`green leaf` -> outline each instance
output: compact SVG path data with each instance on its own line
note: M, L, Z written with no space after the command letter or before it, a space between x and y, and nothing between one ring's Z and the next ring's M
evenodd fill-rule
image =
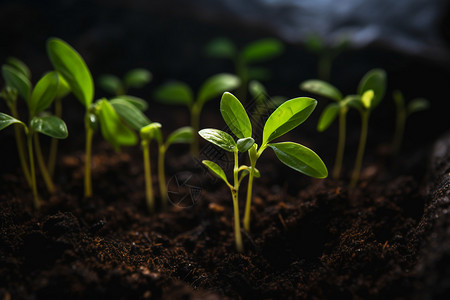
M242 138L240 139L236 142L239 152L245 152L249 150L253 145L255 142L253 138L249 137L245 138Z
M168 147L172 144L177 143L192 143L194 136L194 132L192 128L188 126L177 129L172 133L171 133L167 139L166 143L166 147Z
M56 98L61 99L68 95L71 91L70 87L65 79L59 73L58 75L58 87L56 95Z
M26 100L28 100L29 99L32 86L30 80L18 70L11 66L6 65L2 65L2 74L6 83L6 85L17 90L20 95Z
M366 90L361 97L361 101L365 109L370 109L373 104L374 95L374 91L372 90Z
M248 63L250 63L266 61L276 56L280 55L283 50L283 44L279 41L275 39L267 38L268 39L263 39L255 41L247 45L242 51L242 56L244 60Z
M114 109L120 117L122 119L129 125L134 129L139 130L143 127L151 123L151 122L143 113L143 112L127 101L121 98L115 98L109 101L111 105L112 105Z
M0 130L2 130L9 126L13 124L20 124L24 126L26 129L26 125L21 121L9 115L0 112Z
M204 138L204 139L229 152L234 152L237 150L237 146L232 136L227 133L220 130L214 129L203 129L198 132L200 136Z
M67 126L63 120L55 116L48 115L40 117L34 117L30 123L30 127L35 131L57 139L63 139L67 138L68 134Z
M416 98L409 102L407 106L407 114L409 115L413 113L421 111L426 110L430 107L430 103L427 99L423 98Z
M46 74L38 81L35 87L32 92L29 104L30 115L33 116L49 107L52 102L55 98L57 94L59 82L59 78L57 72L53 71Z
M240 85L240 81L238 77L231 74L222 73L214 75L207 79L201 87L199 91L197 100L201 106L207 101L219 96L224 92L232 90L236 88Z
M273 149L276 155L281 162L291 168L308 176L318 178L324 178L328 176L328 171L325 165L318 155L310 149L302 145L296 143L290 142L279 143L269 144L268 146Z
M233 59L236 54L236 49L234 45L229 39L225 38L217 38L209 42L205 48L205 51L208 56L219 58L226 58Z
M243 106L239 100L231 93L225 92L222 96L220 104L220 110L223 118L226 123L232 132L239 138L244 138L252 136L252 128L250 120Z
M143 99L138 97L127 95L121 95L115 98L120 99L121 99L127 102L135 107L141 111L143 111L147 110L148 106L148 102Z
M386 85L386 72L381 69L373 69L365 74L361 80L358 87L358 93L361 97L367 90L374 90L374 97L371 104L371 109L375 108L379 104L383 98L385 93Z
M104 74L106 75L101 75L98 79L98 83L102 89L109 93L114 95L118 95L123 93L124 89L120 80L117 76L112 75L108 74Z
M300 89L301 89L310 93L316 94L325 97L338 101L342 100L342 94L337 88L330 84L324 81L320 80L309 80L302 82L300 85Z
M142 68L138 68L129 71L125 74L124 79L124 84L126 87L141 88L150 82L152 78L152 74L147 70Z
M341 109L339 104L335 103L331 103L325 108L320 117L318 123L317 130L321 132L327 129L336 118L340 110Z
M156 139L160 144L161 140L161 132L160 127L161 129L161 124L157 122L154 122L140 129L140 135L141 139L148 142L154 139Z
M206 160L203 160L202 163L211 171L217 176L223 180L226 184L230 186L230 185L226 177L226 175L222 168L214 162Z
M25 76L26 78L31 79L31 74L30 70L26 64L22 61L14 57L8 57L6 60L6 64L7 64L13 67Z
M269 117L265 124L263 131L263 135L262 146L288 132L302 123L306 120L315 108L317 104L317 101L311 98L303 97L299 97L287 101L280 105Z
M177 81L173 81L165 84L159 87L156 91L154 95L156 100L160 102L167 104L181 104L191 106L193 102L193 94L191 88L186 84L182 82Z
M88 109L94 97L94 85L92 76L86 64L80 54L64 41L57 38L52 38L47 41L47 53L55 69L62 75L69 85L76 98Z
M106 99L101 99L97 104L97 113L100 124L102 135L117 151L122 145L127 146L135 145L138 140L136 135L133 131L123 124L117 113L112 106Z

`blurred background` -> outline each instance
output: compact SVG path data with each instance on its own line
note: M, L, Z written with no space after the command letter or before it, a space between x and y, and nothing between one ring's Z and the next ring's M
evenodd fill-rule
M2 63L9 56L15 56L24 61L32 70L34 82L45 72L51 69L45 47L46 39L53 36L61 38L69 43L84 57L95 79L106 73L121 76L130 69L140 67L150 70L154 76L152 82L144 88L129 92L148 100L151 104L148 114L153 121L167 116L166 124L170 130L188 123L188 115L185 109L152 102L152 92L160 85L168 80L175 79L186 82L196 90L207 77L220 72L234 72L233 64L229 60L207 57L204 46L217 37L227 37L239 48L260 38L278 38L284 45L283 54L261 64L271 72L264 82L270 95L282 95L288 98L308 95L297 87L301 81L318 77L319 48L328 51L338 50L332 60L328 80L346 94L355 93L359 80L369 70L376 67L384 68L388 75L388 90L382 104L373 114L370 130L377 132L369 142L374 144L389 141L393 130L394 106L391 95L393 90L400 89L408 100L417 97L427 97L431 102L431 109L411 117L405 137L406 147L431 142L449 128L450 40L450 2L442 0L343 0L339 1L325 0L190 0L149 1L141 0L39 0L5 0L0 3L0 59ZM320 101L310 126L314 129L319 113L329 101ZM84 109L74 101L74 115L79 109L80 115L73 117L67 114L68 123L82 115ZM218 102L207 104L206 110L218 115ZM359 126L359 116L355 113L348 122ZM96 97L111 96L97 86ZM329 136L336 136L335 128L327 130ZM305 136L318 135L315 130L310 130ZM359 134L357 129L353 134L355 145ZM5 111L5 104L0 102L0 111Z

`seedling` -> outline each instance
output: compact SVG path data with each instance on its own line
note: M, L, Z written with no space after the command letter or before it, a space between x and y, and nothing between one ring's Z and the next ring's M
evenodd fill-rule
M103 89L113 95L118 96L127 94L129 88L141 88L150 82L152 78L152 74L148 70L141 68L137 68L129 71L124 75L123 80L114 75L110 74L106 74L99 77L98 83L101 87Z
M165 142L162 140L161 123L154 122L145 126L140 129L141 143L143 153L146 189L146 202L150 213L153 213L155 209L154 196L151 177L150 152L149 147L151 140L156 140L158 145L158 178L162 209L166 209L168 200L167 197L167 192L165 172L165 154L170 145L178 143L191 143L194 135L191 127L183 127L178 129L168 136Z
M51 137L61 139L66 138L68 134L66 124L60 118L42 113L51 103L54 99L56 95L58 87L58 81L59 75L55 72L49 72L40 79L31 93L31 96L26 98L29 110L30 120L27 125L23 122L7 114L0 113L0 130L14 124L18 124L23 126L27 140L29 167L29 171L33 196L34 206L37 208L41 205L37 189L36 181L33 142L36 144L36 148L40 149L38 146L39 139L36 133L41 133ZM45 168L40 161L39 163L42 171ZM45 182L48 184L45 172L43 172Z
M266 80L270 77L270 73L266 68L253 66L253 64L258 63L265 62L281 54L284 48L281 42L272 38L266 38L254 41L245 45L242 49L238 49L228 38L217 38L208 43L205 50L207 55L211 57L226 59L231 60L234 66L235 74L241 79L241 85L237 92L240 98L246 98L247 88L249 81L253 79L260 80Z
M370 113L381 101L383 99L386 87L386 74L384 70L378 69L373 69L364 75L359 84L358 89L358 94L360 97L349 102L350 105L359 111L361 118L361 131L357 154L350 184L350 187L355 187L359 179L360 172L364 155L365 147L367 139Z
M429 108L430 103L427 99L421 98L416 98L412 100L406 105L403 94L397 90L393 92L393 97L396 107L396 122L392 145L393 156L398 156L400 151L404 134L405 126L407 118L413 113L425 110Z
M244 230L250 231L250 214L253 183L253 179L259 177L259 172L256 168L256 162L266 148L270 148L274 151L277 157L282 163L295 170L308 176L319 178L325 178L328 174L327 168L318 155L308 148L302 145L292 142L284 142L272 143L272 141L295 128L306 120L317 105L317 101L311 98L303 97L295 98L287 101L282 104L270 115L265 124L263 130L263 136L260 147L255 143L252 137L252 126L249 118L241 102L233 95L229 93L224 93L221 100L220 109L223 118L230 129L238 139L236 143L229 134L213 133L218 131L214 129L212 134L210 128L206 131L202 130L198 133L205 139L217 145L223 149L235 153L235 167L234 171L239 170L237 162L237 152L247 152L250 160L250 166L242 167L249 175L246 204L244 218ZM216 174L223 179L224 172L214 163L209 162L205 164ZM235 192L236 201L237 204L237 190ZM235 180L235 184L241 182Z
M321 80L308 80L300 84L300 89L321 96L328 98L337 102L330 103L321 114L317 127L317 131L321 132L327 129L338 116L339 129L338 130L338 141L336 155L332 175L333 179L338 179L341 172L344 154L346 137L346 118L349 107L349 103L354 100L359 98L359 96L353 95L349 95L344 98L341 93L337 88L330 84Z
M206 102L216 98L225 91L232 90L238 87L240 84L239 78L230 74L222 73L213 76L207 79L200 88L195 99L191 88L185 83L177 81L167 83L157 89L155 95L156 100L160 101L167 104L180 105L185 105L189 108L191 117L191 126L196 133L199 129L200 114L202 109ZM199 151L199 145L198 136L194 135L191 145L191 153L195 156L197 156Z

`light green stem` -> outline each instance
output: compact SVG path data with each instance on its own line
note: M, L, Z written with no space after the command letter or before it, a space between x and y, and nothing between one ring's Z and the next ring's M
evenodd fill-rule
M250 220L251 216L250 215L251 211L252 193L253 183L254 177L253 172L250 172L248 182L247 194L245 210L244 217L244 221L243 219L244 225L244 229L248 232L250 232Z
M85 198L92 197L93 192L92 191L91 166L92 150L92 141L94 132L93 130L88 123L88 121L86 121L86 135L85 156L85 167L84 188L84 194ZM88 116L85 117L88 118Z
M143 153L144 167L145 182L146 192L146 199L147 207L151 215L152 214L153 214L155 210L155 205L153 189L152 183L151 172L150 154L149 145L148 141L143 140L141 143Z
M161 145L160 147L159 145L158 166L158 176L159 186L161 199L162 209L166 209L168 204L167 193L167 192L164 163L165 161L165 155L166 149L165 145Z
M332 175L334 179L338 179L340 175L342 167L344 152L345 148L346 134L346 117L347 109L345 108L340 110L339 115L339 132L337 150L336 155L335 162Z
M363 111L361 114L361 120L362 122L360 138L357 155L355 163L355 166L353 171L351 180L350 185L351 188L354 188L358 182L362 164L368 132L368 123L369 119L370 111Z
M200 117L201 107L196 103L195 102L191 108L191 127L193 128L193 132L196 133L199 131L199 119ZM197 157L199 153L199 139L198 134L194 134L193 137L191 145L191 155L195 157Z
M41 204L37 190L36 176L35 173L34 152L33 154L33 142L32 138L33 134L32 132L28 132L27 135L27 139L28 151L30 168L31 184L33 196L33 200L34 206L38 209L41 205Z
M53 177L55 168L57 155L59 139L53 138L52 137L49 153L49 157L47 166L50 176ZM60 119L62 116L62 103L60 98L58 98L54 100L55 106L55 116L59 117Z
M243 252L244 250L243 244L240 227L239 205L238 198L239 187L238 172L239 167L238 158L238 151L234 151L235 160L235 164L233 172L234 178L234 188L230 190L232 194L234 213L234 220L235 238L236 248L238 252Z
M55 192L55 188L52 180L47 168L46 164L45 164L41 148L40 143L39 137L37 133L34 133L33 136L34 136L34 140L36 152L36 156L39 167L48 191L52 194Z
M32 186L32 182L30 174L30 170L27 162L26 147L25 147L21 129L17 126L14 126L14 130L16 143L18 151L21 167L27 182L30 187ZM19 119L19 118L16 105L15 103L10 105L11 113L14 118Z

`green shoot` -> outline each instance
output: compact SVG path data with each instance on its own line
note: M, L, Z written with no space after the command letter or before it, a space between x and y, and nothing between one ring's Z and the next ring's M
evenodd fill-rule
M392 142L392 152L394 156L398 156L400 151L403 139L405 128L406 121L409 116L414 113L428 109L431 103L426 99L422 98L416 98L412 100L406 105L403 95L400 91L396 90L393 94L393 98L396 106L396 118L395 129Z
M202 109L206 102L216 98L225 91L236 89L240 84L240 80L234 75L222 73L213 76L207 79L200 88L194 101L194 93L186 83L176 81L168 83L158 88L155 93L155 99L167 104L176 105L185 105L189 108L191 117L191 126L196 133L199 129L200 116ZM194 135L191 145L191 151L192 155L197 156L199 152L199 145L198 136Z
M113 95L118 96L124 95L128 93L129 88L141 88L150 82L152 78L152 74L148 70L140 68L136 68L138 69L133 69L127 72L122 79L121 79L114 75L110 74L106 74L99 77L98 82L102 89Z
M271 38L266 38L254 41L239 49L228 38L218 38L209 42L206 46L205 51L208 56L216 58L228 59L233 63L235 72L241 81L241 85L237 92L239 97L245 99L247 95L248 82L253 79L260 80L266 80L270 77L270 73L266 68L252 66L256 63L265 62L279 55L283 52L283 44L278 40Z

